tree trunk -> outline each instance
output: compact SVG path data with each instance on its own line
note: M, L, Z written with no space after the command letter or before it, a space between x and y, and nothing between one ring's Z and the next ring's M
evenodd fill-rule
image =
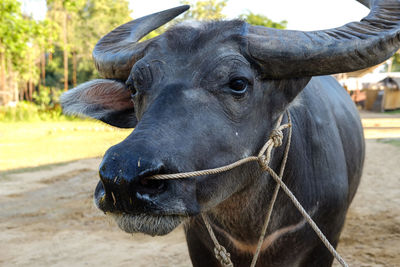
M63 53L64 63L64 91L67 91L68 89L68 52L67 41L68 43L67 36L67 26L68 16L67 12L64 13L63 28L63 37L64 49Z
M31 103L33 100L33 83L31 79L29 79L28 84L28 99Z
M77 85L77 54L75 50L72 55L73 56L72 60L73 59L73 87L76 87Z
M6 93L6 84L5 61L5 56L3 52L0 52L0 104L7 104L5 103ZM1 42L0 44L0 49L1 47Z
M41 55L41 81L42 85L45 85L45 68L46 62L45 51L43 51L43 53Z
M18 83L19 82L15 81L14 77L14 73L12 74L13 76L13 84L12 84L14 92L13 93L13 97L15 102L18 103L19 101L19 92Z
M22 95L23 95L22 99L24 100L28 100L28 83L26 80L24 83L24 90Z
M8 81L8 86L10 94L10 101L17 102L19 101L18 92L18 87L17 83L15 79L15 74L13 69L12 64L11 58L7 58L7 63Z
M26 88L25 90L26 86L26 83L19 83L19 91L18 89L19 93L19 101L23 101L24 99L24 95ZM24 85L22 89L20 86L20 85Z
M24 88L22 88L22 92L20 89L19 94L19 101L23 101L24 99Z
M49 58L48 59L49 63L52 62L53 58L53 54L50 50L49 54ZM50 39L49 41L50 47L53 47L53 41Z

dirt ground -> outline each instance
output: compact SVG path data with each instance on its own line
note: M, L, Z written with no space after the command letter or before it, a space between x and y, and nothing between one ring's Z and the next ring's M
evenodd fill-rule
M86 159L64 165L57 165L38 170L7 175L0 180L0 266L179 266L191 266L181 227L165 237L153 238L138 234L132 236L122 232L100 212L93 207L92 194L98 180L97 171L100 159ZM371 140L367 140L367 155L363 179L350 210L338 250L351 266L400 266L400 147Z

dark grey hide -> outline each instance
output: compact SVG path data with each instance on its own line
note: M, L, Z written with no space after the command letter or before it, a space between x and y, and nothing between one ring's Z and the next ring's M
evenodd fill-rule
M372 12L363 22L350 24L337 29L308 33L276 30L251 26L241 21L224 21L177 25L158 37L138 43L142 36L186 10L185 6L150 15L123 25L102 38L96 46L93 53L96 66L105 78L83 84L63 95L62 102L65 112L90 116L119 127L135 127L134 131L122 142L110 148L106 153L100 167L100 181L95 191L95 203L101 210L114 217L120 228L128 232L141 232L152 235L165 235L183 223L193 266L220 266L214 257L212 242L198 214L207 213L219 241L231 254L235 266L248 266L255 249L275 183L269 175L262 172L257 163L249 163L226 173L185 179L158 181L146 179L153 174L182 172L219 167L257 153L266 141L279 116L288 110L293 119L293 139L283 180L293 192L333 245L337 244L347 211L359 184L365 152L363 133L357 110L345 90L330 76L310 77L320 75L364 68L384 60L399 48L399 33L400 1L372 1ZM280 191L257 266L331 266L333 258L284 193ZM283 155L283 147L274 150L271 166L275 171L279 169Z

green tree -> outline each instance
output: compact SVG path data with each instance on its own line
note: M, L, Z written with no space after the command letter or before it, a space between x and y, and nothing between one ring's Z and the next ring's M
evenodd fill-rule
M63 52L63 58L64 80L64 91L68 90L69 84L68 80L69 72L69 67L68 62L71 49L71 42L69 41L69 37L74 34L73 27L71 28L75 23L78 18L78 12L84 7L85 1L83 0L47 0L48 12L48 16L53 22L57 24L60 31L60 36L58 45L62 48Z
M87 0L83 9L79 11L79 18L75 21L74 30L74 35L71 39L75 45L73 48L74 55L76 56L75 62L76 72L78 69L81 74L76 80L77 84L83 82L90 78L94 78L97 74L92 61L92 50L99 39L110 31L118 26L131 20L129 6L129 2L126 0Z
M46 66L46 85L60 87L61 70L63 73L64 90L70 87L93 78L97 76L93 63L91 54L94 46L100 38L114 28L122 24L131 20L128 0L119 1L115 0L90 0L70 1L52 0L48 2L48 18L54 22L59 28L57 45L54 55L54 61ZM58 59L62 55L62 60Z
M24 88L28 87L23 93L27 99L32 99L33 88L33 84L38 82L39 77L39 70L36 63L39 55L37 51L44 45L43 41L46 37L47 33L45 30L46 22L38 23L31 18L23 15L18 1L10 0L1 0L0 3L0 100L4 105L11 101L18 101L20 93L20 87Z
M241 19L246 20L249 24L267 27L271 28L284 29L287 27L287 21L275 22L271 20L267 17L261 14L255 14L249 11L245 14L243 14L239 16Z
M400 72L400 51L399 51L393 56L392 61L393 59L392 67L391 71L394 72Z
M2 0L0 3L0 99L1 103L5 104L12 100L13 100L13 91L10 85L9 80L10 76L13 76L14 69L13 66L14 61L20 61L28 48L27 43L29 37L26 33L29 27L24 19L23 19L19 3L11 0ZM19 58L13 58L13 56L17 56Z
M98 40L105 34L117 26L130 20L130 12L127 0L47 0L47 15L45 21L35 21L30 17L22 14L19 2L14 0L0 0L0 105L19 98L33 100L33 95L42 96L47 92L53 92L55 87L67 89L71 86L94 77L96 73L91 56L91 51ZM40 83L53 89L45 88L39 85Z
M224 19L225 15L222 12L226 5L228 0L206 0L204 1L181 1L182 5L183 4L191 5L191 7L188 11L184 13L183 18L185 20L189 19L200 20L213 20Z
M220 1L216 0L211 0L199 1L194 0L192 1L182 0L179 2L183 5L189 5L192 7L184 13L182 18L175 19L168 23L151 32L146 36L145 35L144 40L150 39L159 35L163 33L166 29L172 25L179 23L185 20L198 20L202 21L207 20L213 20L224 19L225 15L222 12L228 0L224 0Z

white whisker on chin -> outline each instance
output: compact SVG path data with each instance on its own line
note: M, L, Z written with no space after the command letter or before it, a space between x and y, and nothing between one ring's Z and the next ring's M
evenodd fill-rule
M154 215L142 214L138 215L124 214L117 214L109 213L106 215L110 215L121 229L128 233L142 233L147 234L152 236L161 235L165 235L169 233L182 223L184 221L185 217L177 215Z

